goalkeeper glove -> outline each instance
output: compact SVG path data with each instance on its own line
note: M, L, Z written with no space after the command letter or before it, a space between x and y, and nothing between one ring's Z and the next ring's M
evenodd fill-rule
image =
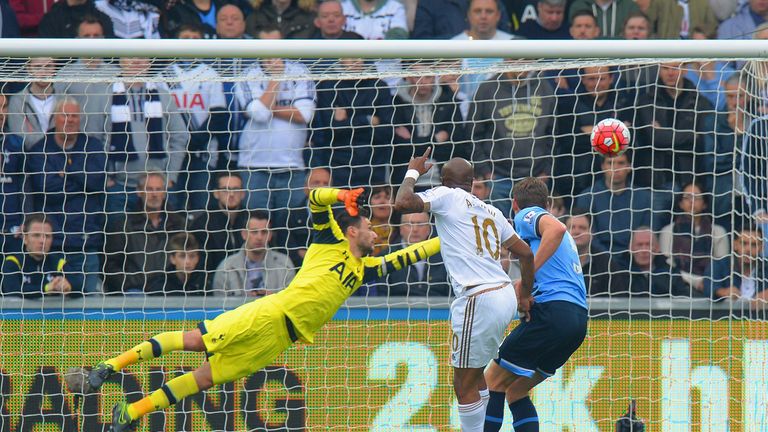
M355 217L359 215L359 208L365 205L366 201L363 188L356 188L358 189L346 190L340 190L336 198L341 202L343 202L346 210L349 215Z

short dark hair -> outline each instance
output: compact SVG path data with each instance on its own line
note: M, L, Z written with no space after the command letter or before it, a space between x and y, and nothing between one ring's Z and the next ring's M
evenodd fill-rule
M43 213L33 213L25 216L22 226L22 229L24 233L28 232L31 225L35 223L40 223L49 225L53 231L54 228L52 220Z
M591 228L592 222L592 217L590 213L587 209L579 207L575 207L571 210L571 214L568 219L576 217L583 217L587 219L590 226Z
M491 188L491 181L485 177L481 175L478 175L473 177L473 185L475 181L476 182L481 185L485 188Z
M704 27L698 26L694 26L689 32L689 37L696 33L700 33L704 35L708 39L716 39L717 37L717 32L715 31L708 31L703 28Z
M603 161L609 161L609 160L617 157L626 156L627 160L631 165L632 161L632 157L633 155L631 149L628 148L624 151L616 155L604 155L603 157Z
M629 21L630 20L636 18L640 18L644 19L649 26L649 31L651 30L650 27L650 20L646 14L641 11L634 11L627 15L624 21L622 28L625 28Z
M234 172L228 171L222 171L217 174L215 184L218 188L219 183L223 178L227 178L234 177L240 179L242 185L244 183L241 176Z
M744 232L753 232L757 233L761 237L763 236L763 232L761 227L752 220L745 220L742 225L740 229L734 231L734 239L741 237Z
M584 66L579 68L578 70L578 74L579 78L580 78L587 74L586 69L589 68L608 68L608 72L603 72L603 74L608 75L615 77L617 70L614 68L609 66L603 65L592 65L588 66Z
M468 14L471 8L473 2L478 0L469 0L468 4L467 13ZM493 3L495 3L498 11L500 12L501 10L501 5L499 4L499 0L497 0Z
M699 191L700 198L703 199L708 209L710 202L710 195L707 190L701 182L698 179L694 178L682 184L681 188L679 193L677 193L676 201L679 202L683 199L683 190L690 186L695 186Z
M567 0L538 0L537 3L544 3L551 6L558 7L566 7Z
M595 25L599 27L599 24L597 19L592 12L592 11L585 9L577 11L573 14L573 15L570 20L571 24L575 21L575 19L581 16L587 16L591 17Z
M104 31L104 27L105 27L102 21L96 16L92 14L85 14L78 23L76 28L79 32L79 27L83 24L98 24L102 27L102 31Z
M253 210L249 212L248 221L252 219L263 220L270 221L270 214L268 211L264 210Z
M188 233L178 233L169 238L167 250L171 253L184 252L196 252L200 250L199 244L196 238L192 235Z
M546 209L549 201L549 190L546 184L541 179L534 177L528 177L514 184L512 195L521 210L522 209L533 206L537 206Z
M279 32L282 38L283 37L284 37L283 31L275 24L271 23L266 24L256 31L257 38L259 33L266 33Z
M205 37L206 33L205 29L201 25L194 23L184 23L179 26L174 33L175 37L178 39L182 32L188 31L198 33L201 37Z
M392 187L389 185L380 185L372 188L371 191L370 196L373 196L378 194L382 192L384 192L389 196L391 197L393 192Z
M368 217L368 212L367 208L360 208L357 216L352 216L343 208L339 208L334 211L334 218L336 222L341 230L341 231L345 236L347 230L350 226L354 226L359 228L363 220L363 218Z

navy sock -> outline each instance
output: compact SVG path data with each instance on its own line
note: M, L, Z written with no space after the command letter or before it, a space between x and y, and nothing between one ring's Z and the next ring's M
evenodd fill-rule
M508 405L513 416L513 427L515 432L539 432L539 423L536 410L530 398L526 396L526 397Z
M505 394L504 392L500 392L490 391L488 404L486 409L486 413L484 427L484 432L498 432L502 426L504 414Z

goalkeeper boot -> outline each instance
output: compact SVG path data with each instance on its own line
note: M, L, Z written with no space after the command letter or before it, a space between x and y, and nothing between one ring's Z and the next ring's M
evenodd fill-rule
M120 432L135 431L139 420L131 420L127 410L129 405L125 402L120 402L114 406L112 412L112 420L110 432Z
M87 385L88 389L88 393L92 393L99 389L103 384L110 376L114 374L114 370L112 366L105 363L101 362L94 367L88 374L88 380Z

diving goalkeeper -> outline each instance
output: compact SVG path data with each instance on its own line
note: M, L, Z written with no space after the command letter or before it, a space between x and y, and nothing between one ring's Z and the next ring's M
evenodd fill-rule
M313 241L307 252L301 269L286 289L259 299L200 323L195 330L161 333L116 357L100 363L89 372L87 385L90 391L95 391L114 373L134 364L152 359L173 351L207 352L207 360L197 369L171 380L145 398L131 404L124 402L116 404L112 411L112 432L132 431L140 418L151 412L162 410L186 397L216 385L227 383L252 374L270 364L296 340L312 344L316 332L331 318L349 296L363 284L433 255L439 251L439 238L434 238L382 257L369 257L377 237L367 217L361 213L363 189L345 190L329 188L319 188L311 191L309 199L313 225ZM338 212L335 218L330 206L337 201L343 202L346 210Z

